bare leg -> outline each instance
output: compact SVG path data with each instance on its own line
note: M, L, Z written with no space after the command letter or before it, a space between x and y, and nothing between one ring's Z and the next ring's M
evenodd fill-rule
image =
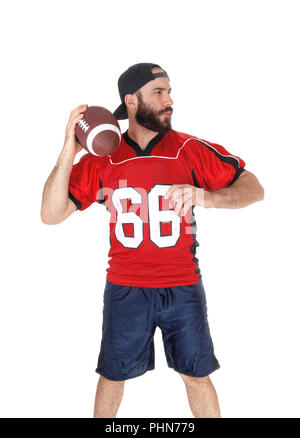
M94 409L94 418L115 418L117 414L122 398L124 390L125 381L112 381L100 376L97 387Z
M183 379L185 384L190 407L193 414L195 418L220 418L220 409L216 392L214 387L209 377L208 376L201 378L190 377L182 374L180 374Z

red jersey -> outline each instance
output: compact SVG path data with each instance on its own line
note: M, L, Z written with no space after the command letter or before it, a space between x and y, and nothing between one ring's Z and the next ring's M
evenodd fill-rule
M95 202L105 205L110 214L110 234L109 267L107 271L107 280L120 285L143 287L167 287L194 284L198 282L201 277L195 248L199 245L196 239L196 223L192 207L184 217L178 215L169 206L169 200L164 199L164 194L174 184L189 184L211 191L229 186L237 179L244 169L245 163L241 158L232 155L222 146L170 129L165 135L157 134L149 143L144 151L139 146L126 132L122 134L121 143L117 150L110 155L99 157L89 153L83 155L78 163L73 165L70 177L69 190L69 197L76 205L78 210L83 211Z

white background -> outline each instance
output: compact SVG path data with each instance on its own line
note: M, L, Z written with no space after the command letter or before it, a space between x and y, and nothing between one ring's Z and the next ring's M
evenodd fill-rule
M104 106L113 111L120 104L116 81L123 71L136 62L159 63L169 74L173 91L173 128L225 146L230 152L243 158L247 169L255 174L265 188L265 200L240 210L196 209L199 246L197 253L208 300L208 316L216 354L222 368L210 376L218 393L223 417L299 417L299 361L299 203L298 186L299 134L299 2L290 0L162 1L116 1L112 2L65 0L43 2L30 0L6 2L0 13L1 53L1 219L0 388L0 417L91 417L98 376L95 372L101 339L103 293L109 245L108 229L109 217L105 207L94 204L84 212L76 212L61 225L49 226L41 222L40 209L43 186L57 159L63 144L65 126L71 110L81 103ZM118 417L192 417L182 381L176 373L167 367L160 332L158 328L155 335L156 369L126 383ZM126 130L128 121L121 123L122 132Z

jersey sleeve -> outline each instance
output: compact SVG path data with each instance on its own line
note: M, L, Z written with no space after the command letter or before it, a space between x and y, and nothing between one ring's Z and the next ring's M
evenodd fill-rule
M102 187L103 173L104 173L107 157L96 157L89 153L82 156L79 162L73 165L70 176L69 183L69 189L68 193L69 197L75 204L78 210L82 211L89 207L92 203L96 202L103 203L104 199L101 191Z
M212 191L227 187L237 180L241 173L244 171L245 163L240 157L230 154L224 147L218 144L209 142L205 140L195 140L192 143L193 167L193 176L195 184L209 191Z

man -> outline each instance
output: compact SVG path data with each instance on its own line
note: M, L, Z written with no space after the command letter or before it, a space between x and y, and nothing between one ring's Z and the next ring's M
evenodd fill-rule
M192 413L196 417L221 417L218 399L209 374L219 368L208 326L205 293L195 253L198 246L193 208L197 205L207 208L240 208L263 199L264 191L256 177L244 168L245 164L241 158L232 155L222 146L173 130L171 126L172 104L170 83L167 73L157 64L141 63L128 68L120 77L118 84L122 103L114 114L119 119L129 119L129 128L122 136L120 147L110 156L98 157L91 154L84 154L77 164L73 164L76 154L82 149L75 139L75 125L82 117L88 105L81 105L72 111L66 129L65 143L56 165L44 187L41 215L44 224L59 224L77 209L82 211L95 202L105 205L111 214L109 263L104 294L103 327L101 346L96 372L100 374L95 400L94 417L115 417L122 398L125 380L139 376L154 368L154 353L153 336L157 326L161 329L168 366L178 372L185 384Z

